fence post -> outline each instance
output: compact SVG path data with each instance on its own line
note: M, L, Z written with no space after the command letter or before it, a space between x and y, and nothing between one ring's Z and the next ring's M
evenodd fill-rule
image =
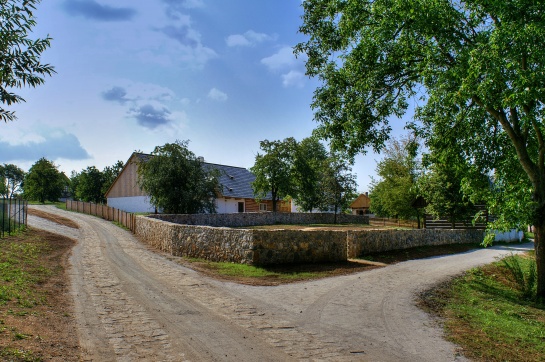
M5 216L5 199L2 199L2 226L0 232L0 233L3 238L4 234Z
M10 196L8 203L9 201L8 208L8 235L11 234L11 198Z

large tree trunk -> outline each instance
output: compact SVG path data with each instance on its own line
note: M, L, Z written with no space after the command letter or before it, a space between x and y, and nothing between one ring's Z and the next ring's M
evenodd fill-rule
M535 222L534 223L534 242L535 254L537 269L537 297L545 301L545 207L540 207L537 213Z

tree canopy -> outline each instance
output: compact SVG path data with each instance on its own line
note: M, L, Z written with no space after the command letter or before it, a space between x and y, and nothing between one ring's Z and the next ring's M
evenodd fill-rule
M90 166L83 170L75 176L77 179L76 181L73 176L72 181L77 183L75 190L75 198L86 202L103 203L106 201L103 191L104 177L103 173L94 166Z
M292 195L296 201L297 206L303 211L311 212L316 209L321 210L327 209L329 205L326 205L323 191L324 171L328 164L328 152L323 144L321 144L317 138L311 137L304 139L298 143L293 156L292 173L293 191Z
M343 157L339 155L331 154L326 162L326 166L323 171L321 186L322 185L321 191L323 195L323 205L326 205L326 209L333 210L335 214L334 222L337 223L337 214L346 210L350 204L356 197L356 186L357 188L356 178L352 171L350 163Z
M297 141L293 138L287 138L282 141L271 141L265 140L260 142L260 147L263 152L256 155L254 166L249 169L256 177L252 185L257 198L265 198L269 192L271 193L273 208L273 212L277 212L277 205L278 201L293 194L294 188L294 181L292 178L292 172L294 155L297 145Z
M25 177L25 173L22 169L17 166L13 164L5 164L0 166L0 178L3 182L3 185L0 185L0 194L7 198L13 197L22 190L22 185Z
M139 185L150 197L151 204L165 212L172 213L191 214L208 212L213 214L216 210L215 202L219 188L219 175L216 169L207 169L199 159L187 147L189 141L178 141L156 147L149 158L143 158L138 164Z
M304 14L300 31L309 36L309 40L296 46L296 53L307 55L307 75L319 77L322 83L315 92L312 104L318 124L317 133L330 140L334 148L345 149L350 153L365 152L365 147L381 148L390 131L389 120L404 115L411 103L416 104L415 118L423 127L418 130L429 146L446 139L458 145L466 162L484 175L495 169L498 181L512 182L501 166L515 157L531 190L532 200L524 205L535 228L535 244L538 280L537 296L545 297L545 127L544 123L545 105L545 3L532 0L494 0L488 1L418 0L409 2L401 0L352 1L336 0L307 0L303 2Z
M380 179L373 179L370 190L371 206L371 211L381 217L396 217L404 219L419 218L420 216L419 210L413 207L413 203L420 194L418 184L420 173L420 165L416 158L416 140L407 137L399 139L391 139L388 143L384 150L384 158L377 163L376 173Z
M45 82L44 76L51 76L55 71L51 65L41 63L40 56L50 45L51 37L30 39L29 35L36 23L33 13L40 0L5 0L0 3L0 19L1 23L0 30L0 101L7 106L25 101L22 97L12 92L13 88L21 88L26 86L35 87ZM14 112L0 107L0 119L6 122L16 119Z
M122 161L117 161L114 165L105 167L102 172L94 166L87 167L80 172L72 171L70 179L70 191L72 195L76 200L80 200L88 202L105 203L107 198L104 196L123 168L124 165Z
M42 158L32 165L24 180L23 188L25 199L34 200L44 203L47 201L58 201L62 194L64 187L67 186L68 182L65 175L60 172L55 164L45 158Z

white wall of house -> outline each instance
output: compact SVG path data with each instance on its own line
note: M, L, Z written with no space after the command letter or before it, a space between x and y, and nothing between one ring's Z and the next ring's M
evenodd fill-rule
M220 198L216 198L216 212L219 213L238 213L239 211L239 202L242 202L244 205L244 199L221 198Z
M154 212L155 210L154 206L150 202L150 198L147 196L134 196L132 197L124 197L108 198L107 202L108 206L112 207L129 212Z

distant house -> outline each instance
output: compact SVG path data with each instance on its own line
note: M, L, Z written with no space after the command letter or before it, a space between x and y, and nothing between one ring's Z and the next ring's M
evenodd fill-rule
M256 201L251 183L255 180L255 175L245 168L230 166L209 163L202 161L203 167L217 169L220 173L219 182L221 186L217 193L216 204L216 213L261 212L272 211L272 200L270 195L262 200ZM150 197L138 186L138 161L147 159L154 156L147 154L133 153L116 179L106 194L107 202L109 206L130 212L155 212L155 208L150 202ZM279 212L290 212L290 204L284 202L280 202Z
M357 215L361 215L368 214L369 212L370 205L371 201L367 193L365 194L361 194L354 200L350 206L351 210L352 210L352 214Z

